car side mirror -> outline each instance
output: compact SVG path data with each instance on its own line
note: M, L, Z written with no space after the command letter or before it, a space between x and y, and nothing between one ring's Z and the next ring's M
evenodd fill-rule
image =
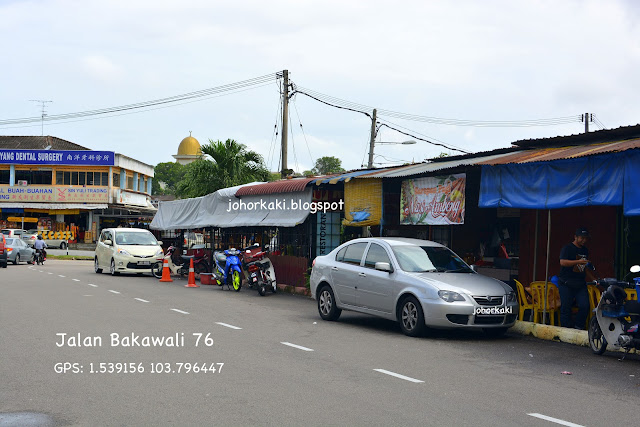
M631 267L630 270L631 273L636 273L640 272L640 265L635 265Z
M161 246L163 245L163 241L157 241L157 243L160 247Z
M375 265L375 269L380 271L384 271L390 273L393 271L391 266L390 263L386 262L376 262Z
M470 265L471 270L475 272L476 272L476 267L473 263L472 265Z
M104 241L104 244L108 246L112 246L113 244L112 240L107 239L107 240Z

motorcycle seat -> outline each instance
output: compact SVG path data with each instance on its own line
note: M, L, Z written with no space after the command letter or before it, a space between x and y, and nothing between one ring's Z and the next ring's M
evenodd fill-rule
M192 255L181 255L181 258L187 260L192 259L195 257Z

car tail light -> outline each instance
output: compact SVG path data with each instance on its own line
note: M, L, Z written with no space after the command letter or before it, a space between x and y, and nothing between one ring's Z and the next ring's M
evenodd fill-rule
M314 258L312 262L312 267L316 266L315 265L316 259Z

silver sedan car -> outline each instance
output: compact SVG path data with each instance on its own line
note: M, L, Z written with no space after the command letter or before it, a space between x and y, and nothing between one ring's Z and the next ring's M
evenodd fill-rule
M35 257L35 250L27 245L28 244L21 239L22 238L17 237L13 238L6 238L7 261L12 262L16 265L23 261L25 261L30 264L33 264Z
M427 327L443 329L454 328L481 329L489 336L499 336L516 323L518 304L514 291L503 282L477 274L458 256L448 248L436 242L406 238L385 238L356 239L343 244L324 256L319 256L314 260L310 281L312 297L317 300L319 314L323 320L337 320L343 310L350 310L398 321L403 332L411 337L421 335Z

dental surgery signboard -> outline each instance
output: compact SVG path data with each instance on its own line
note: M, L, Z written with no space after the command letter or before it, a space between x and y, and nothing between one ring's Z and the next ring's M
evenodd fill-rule
M115 153L108 151L74 150L26 150L0 149L0 164L42 165L73 165L96 166L114 166Z

